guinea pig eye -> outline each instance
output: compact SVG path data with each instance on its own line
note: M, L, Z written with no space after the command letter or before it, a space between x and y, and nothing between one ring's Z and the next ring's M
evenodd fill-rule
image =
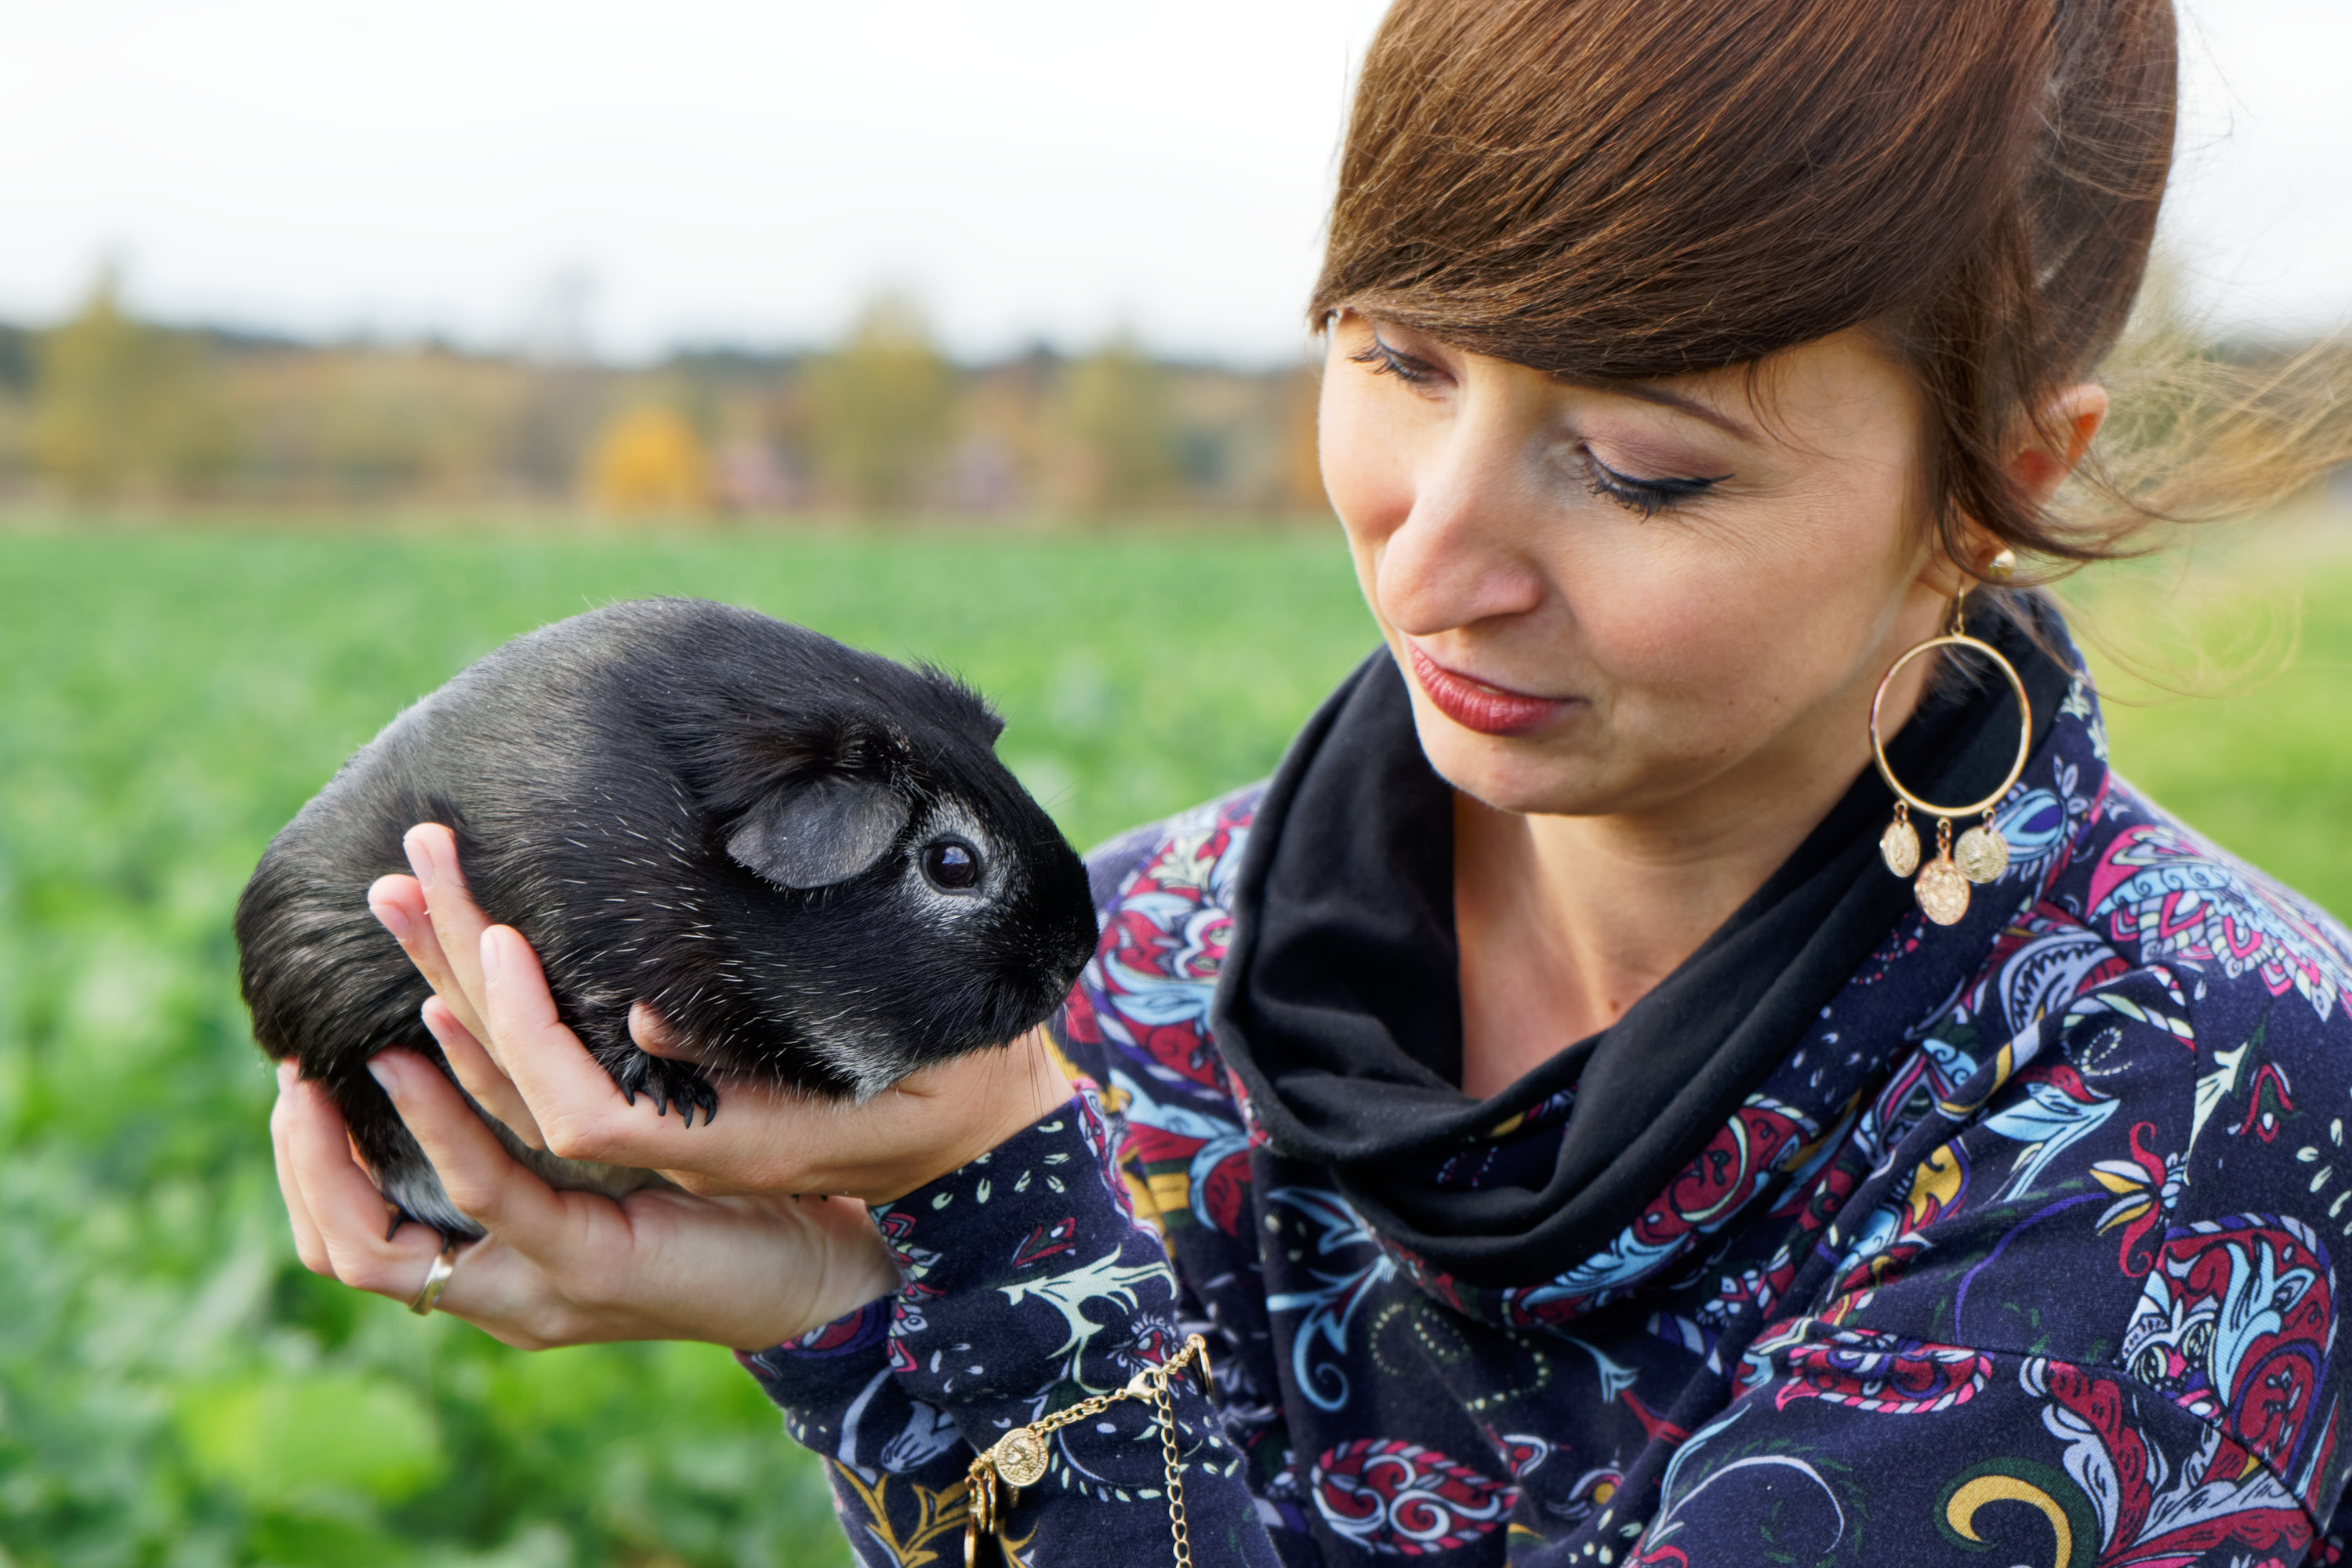
M947 891L971 890L979 885L982 870L980 857L971 846L956 839L941 839L926 846L920 856L921 869L927 879L935 887Z

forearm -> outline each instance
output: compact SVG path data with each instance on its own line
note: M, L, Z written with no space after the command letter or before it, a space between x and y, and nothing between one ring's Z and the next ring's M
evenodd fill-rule
M944 1560L954 1560L965 1514L961 1489L971 1456L961 1434L940 1411L916 1402L892 1374L888 1350L889 1300L885 1298L791 1343L738 1358L785 1413L787 1431L823 1460L839 1516L853 1549L873 1568L898 1568L928 1546Z
M906 1280L883 1314L873 1311L747 1363L790 1415L794 1436L827 1456L845 1523L863 1552L962 1526L961 1481L973 1456L1011 1432L1096 1396L1115 1394L1181 1352L1176 1282L1156 1233L1136 1222L1108 1164L1108 1129L1087 1100L1078 1098L973 1163L874 1213ZM1162 1431L1157 1401L1127 1397L1050 1434L1046 1473L1009 1503L1002 1532L1026 1561L1172 1561L1174 1548ZM1276 1560L1213 1403L1189 1371L1167 1380L1185 1513L1195 1563L1274 1564Z

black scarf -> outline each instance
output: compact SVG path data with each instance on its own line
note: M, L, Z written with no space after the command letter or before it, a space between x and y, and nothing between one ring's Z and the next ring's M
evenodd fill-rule
M1481 1103L1460 1092L1462 1024L1454 918L1453 791L1431 770L1417 742L1405 681L1383 648L1350 676L1305 726L1265 791L1239 869L1234 932L1211 1014L1215 1039L1275 1153L1333 1168L1340 1192L1381 1235L1471 1285L1539 1283L1607 1245L1723 1124L1913 905L1910 883L1887 872L1876 847L1895 798L1869 768L1790 857L1694 954L1608 1028L1563 1048L1504 1092ZM2015 703L1996 674L1993 688L1929 695L1887 750L1898 777L1929 800L1976 799L2004 777L2019 742ZM1509 1119L1571 1088L1575 1098L1552 1170L1542 1184L1465 1188L1437 1180L1439 1165ZM2032 698L2038 750L2067 690L2071 674L2017 629L1986 622L1970 626L2018 667Z

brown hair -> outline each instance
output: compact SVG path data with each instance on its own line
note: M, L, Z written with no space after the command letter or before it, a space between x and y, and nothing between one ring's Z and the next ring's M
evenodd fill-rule
M1395 0L1366 58L1347 134L1314 320L1347 306L1398 321L1465 349L1576 378L1650 378L1746 364L1853 327L1867 327L1923 391L1936 531L1956 559L1968 525L2053 563L2123 554L2140 528L2159 516L2243 510L2278 498L2352 452L2343 421L2317 413L2309 363L2249 375L2210 363L2150 388L2158 413L2114 422L2126 453L2085 473L2110 505L2065 514L2032 506L2008 479L2008 459L2052 393L2093 373L2120 335L2140 287L2174 150L2177 59L2171 0ZM2219 447L2181 463L2147 460L2187 441Z

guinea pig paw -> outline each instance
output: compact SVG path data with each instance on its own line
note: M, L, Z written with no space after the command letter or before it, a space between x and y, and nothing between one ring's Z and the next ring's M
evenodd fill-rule
M693 1126L698 1109L706 1126L714 1118L718 1101L717 1090L693 1063L633 1051L620 1061L609 1064L607 1069L631 1106L641 1092L653 1100L658 1113L667 1115L674 1104L687 1126Z

